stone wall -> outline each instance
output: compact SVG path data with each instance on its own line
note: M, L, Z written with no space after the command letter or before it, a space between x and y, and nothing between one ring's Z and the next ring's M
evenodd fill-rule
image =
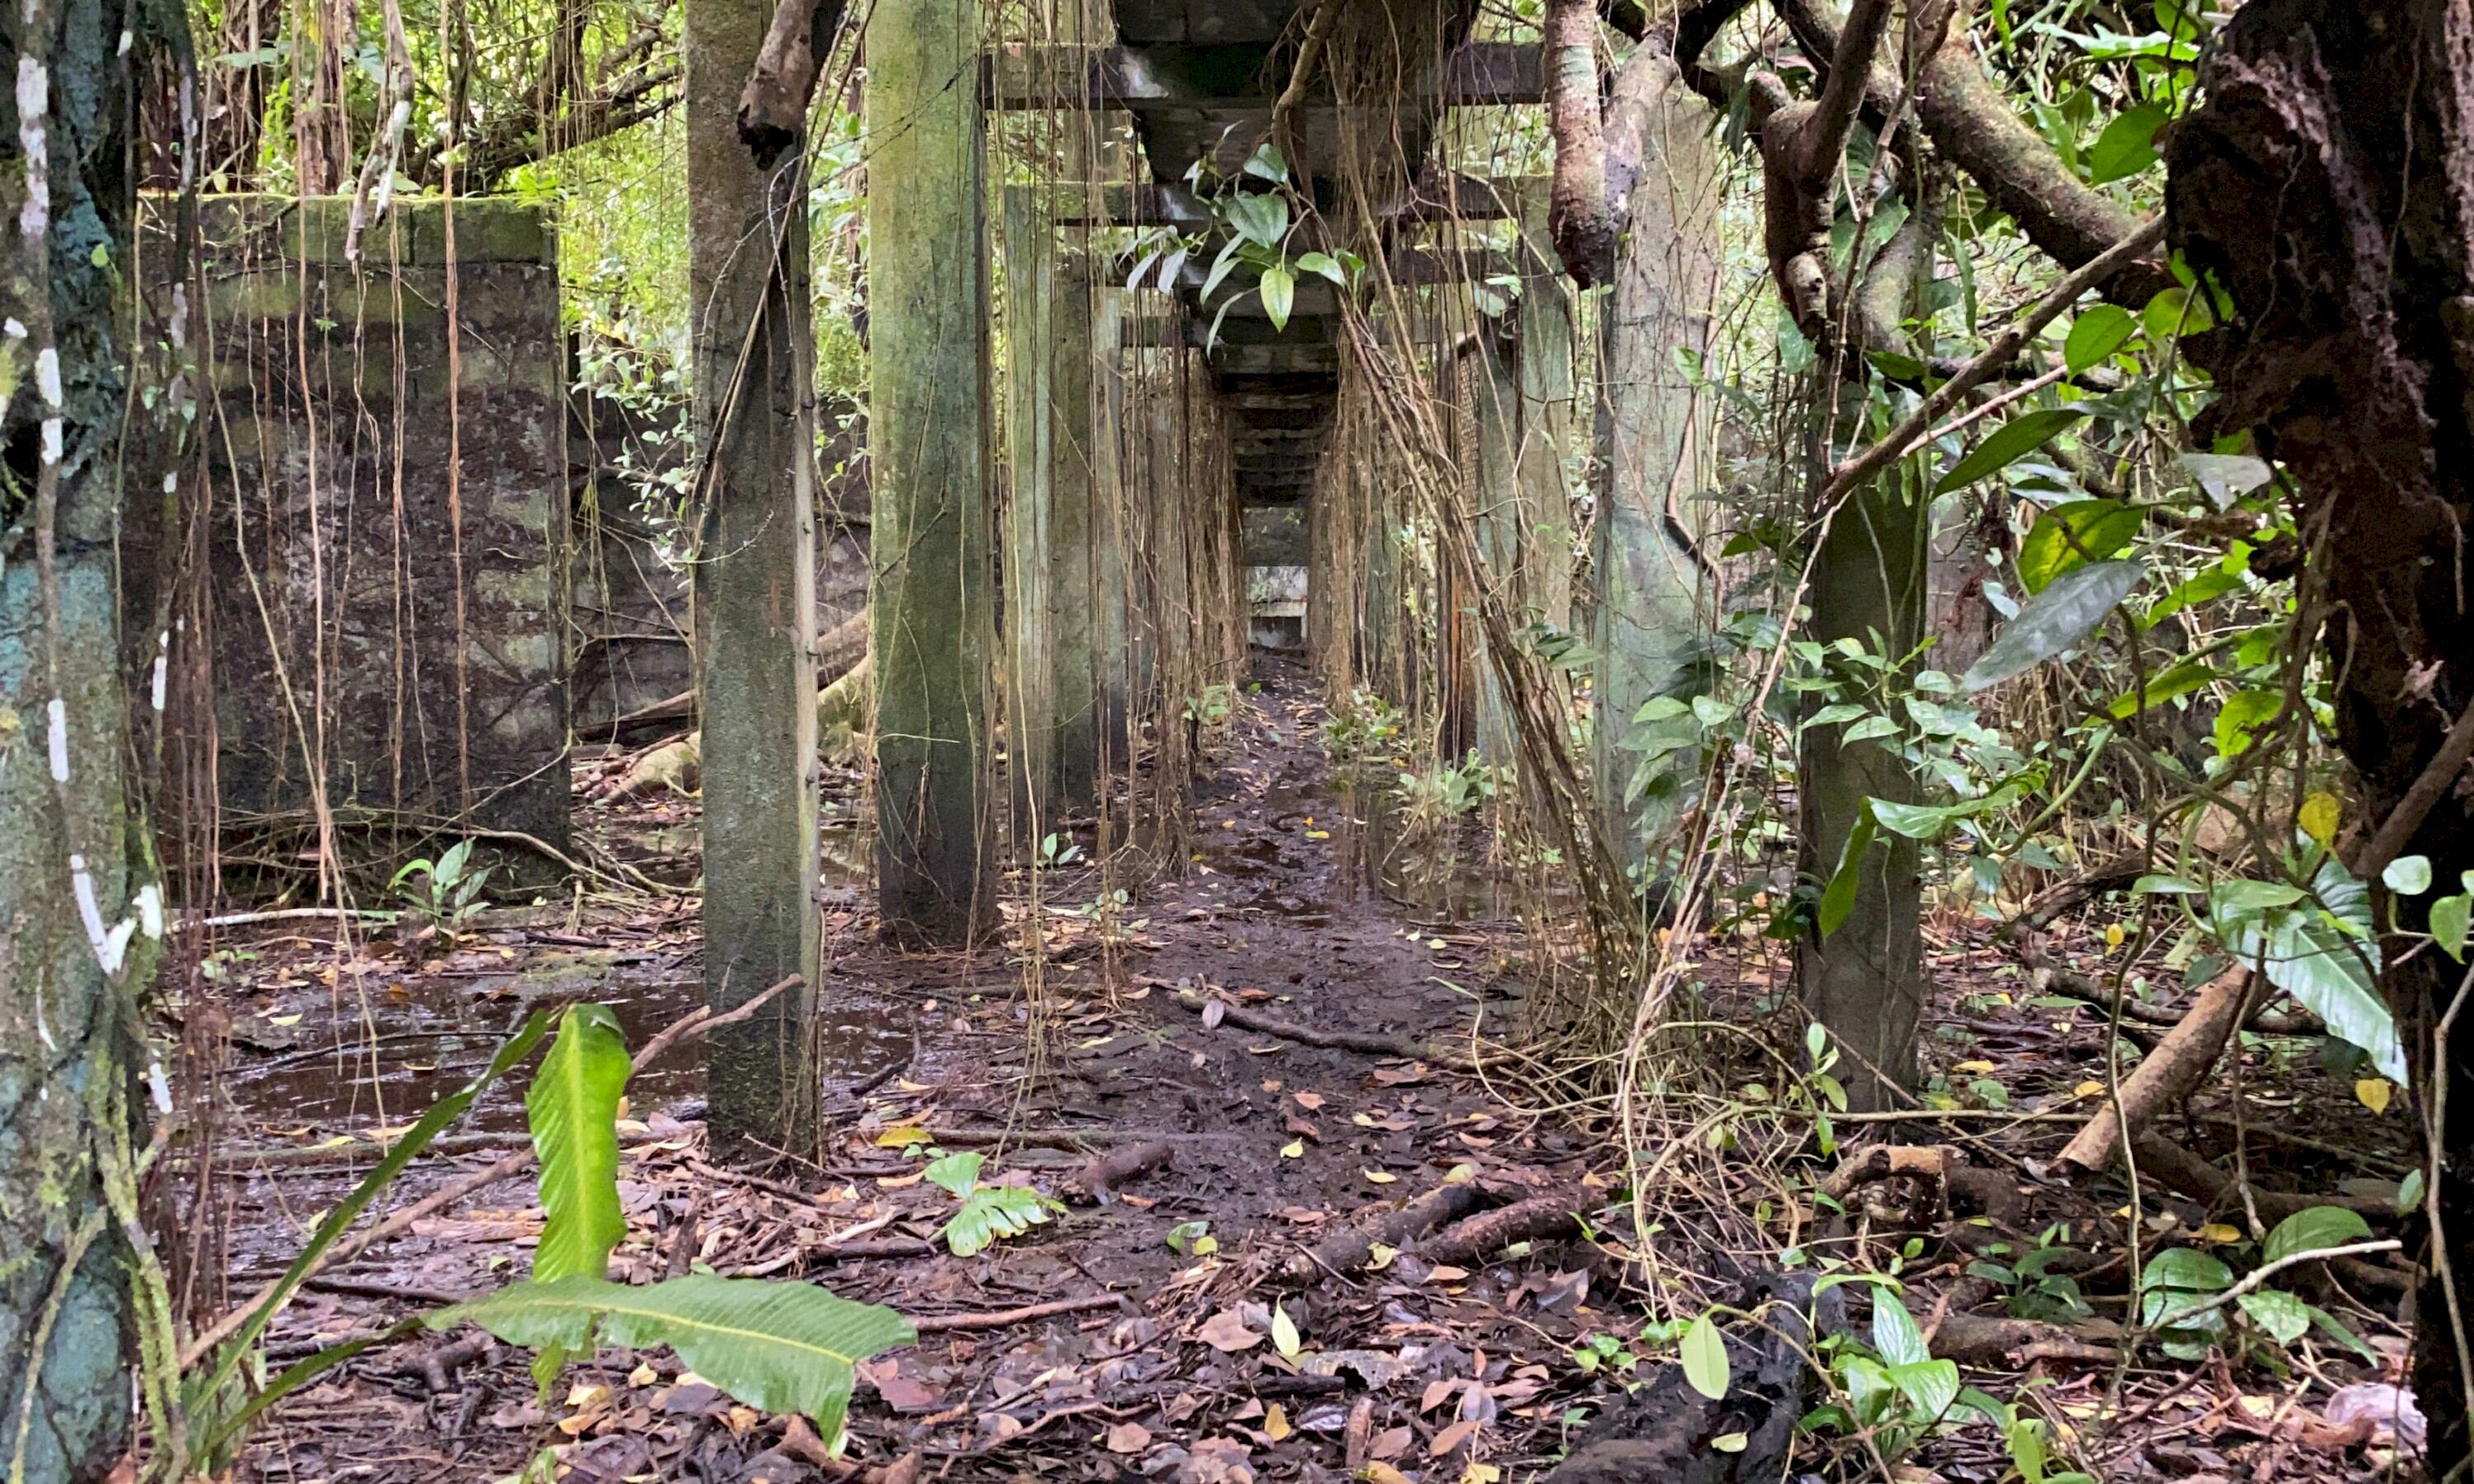
M450 221L440 202L404 202L347 257L348 200L237 196L206 199L202 214L211 404L202 408L213 509L209 562L218 782L225 833L307 819L323 775L348 863L390 849L358 826L404 824L521 831L564 850L570 831L568 374L553 231L541 209L497 200L456 202Z

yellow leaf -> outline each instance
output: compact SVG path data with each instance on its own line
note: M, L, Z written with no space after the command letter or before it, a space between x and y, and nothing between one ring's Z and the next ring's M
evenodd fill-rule
M2307 796L2298 812L2298 824L2308 836L2324 847L2332 840L2340 825L2341 810L2339 801L2328 793L2320 792Z
M1304 1142L1301 1137L1282 1147L1280 1151L1281 1157L1287 1159L1300 1159L1304 1152Z
M1274 1403L1267 1407L1261 1430L1266 1437L1275 1444L1284 1441L1292 1435L1293 1429L1281 1405Z
M2119 948L2125 942L2126 934L2119 922L2110 924L2106 927L2104 937L2108 949Z
M2105 1083L2095 1080L2087 1080L2077 1084L2074 1090L2074 1096L2084 1098L2103 1095L2106 1090Z
M1725 1453L1742 1452L1748 1445L1749 1439L1747 1432L1736 1431L1715 1436L1710 1441L1710 1446L1714 1450Z
M879 1148L906 1149L932 1142L932 1137L925 1129L915 1125L906 1124L889 1128L880 1135L875 1142Z
M2356 1098L2376 1114L2384 1113L2391 1099L2392 1087L2385 1078L2375 1076L2358 1080L2355 1087Z
M1497 1466L1471 1461L1466 1465L1460 1479L1460 1484L1499 1484L1503 1471Z
M1396 1182L1399 1177L1388 1171L1363 1169L1362 1173L1369 1182L1378 1185L1389 1185Z
M2210 1223L2200 1228L2195 1234L2199 1241L2212 1244L2229 1244L2242 1240L2242 1233L2237 1227L2223 1223Z
M1997 1069L1993 1062L1981 1060L1974 1060L1955 1064L1954 1070L1976 1074L1990 1074Z
M1389 1267L1398 1255L1398 1249L1377 1242L1370 1245L1370 1257L1365 1267L1370 1271L1380 1271Z
M1331 838L1330 831L1311 828L1304 831L1304 838L1314 841L1327 840Z
M1410 1484L1408 1477L1395 1466L1381 1461L1371 1461L1359 1471L1356 1477L1366 1484Z
M646 1387L654 1384L660 1380L660 1373L648 1364L639 1364L629 1375L627 1378L631 1387Z

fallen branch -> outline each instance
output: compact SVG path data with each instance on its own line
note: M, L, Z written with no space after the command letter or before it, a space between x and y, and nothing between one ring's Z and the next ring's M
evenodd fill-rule
M1946 1314L1928 1342L1933 1356L1978 1369L2023 1369L2040 1358L2101 1364L2118 1358L2116 1349L2092 1336L2105 1335L2113 1328L2108 1322L2094 1322L2103 1328L2068 1328L2041 1321L1963 1314Z
M1414 1246L1414 1255L1429 1264L1472 1267L1482 1264L1504 1248L1518 1242L1555 1239L1576 1234L1580 1230L1579 1212L1597 1204L1577 1187L1534 1197L1467 1218Z
M1007 1310L921 1317L911 1320L914 1330L919 1334L992 1330L1047 1318L1109 1308L1122 1309L1132 1307L1124 1295L1109 1293L1043 1303Z
M1292 1281L1307 1282L1325 1273L1344 1275L1364 1268L1377 1244L1396 1249L1408 1248L1427 1234L1469 1215L1481 1204L1482 1194L1474 1182L1448 1182L1399 1207L1384 1211L1377 1220L1353 1224L1326 1235L1314 1246L1289 1258L1281 1275Z
M331 1264L352 1258L478 1190L521 1173L536 1161L536 1150L528 1147L512 1152L487 1167L452 1182L386 1219L357 1237L339 1241L308 1264L303 1277L314 1276ZM790 987L803 982L800 975L790 975L720 1017L702 1005L654 1037L632 1059L631 1071L640 1071L664 1050L682 1038L742 1021ZM275 1279L191 1341L182 1352L179 1364L185 1371L244 1326L252 1314L280 1289L283 1279Z
M1225 998L1181 990L1176 998L1188 1009L1208 1016L1212 1005L1220 1005L1219 1019L1245 1029L1320 1048L1346 1050L1370 1055L1426 1062L1463 1071L1474 1069L1468 1057L1395 1037L1369 1033L1323 1031L1241 1005Z
M1176 1145L1168 1139L1154 1138L1093 1158L1070 1180L1068 1188L1099 1204L1111 1204L1115 1198L1114 1186L1173 1161Z
M2249 968L2237 965L2225 970L2204 986L2186 1016L2120 1085L2118 1106L2110 1102L2089 1121L2058 1156L2060 1165L2087 1173L2100 1172L2111 1164L2123 1140L2140 1133L2160 1110L2189 1094L2212 1068L2247 1006L2253 981Z
M2002 924L1996 932L1996 941L2006 941L2024 933L2037 932L2084 902L2105 892L2129 887L2149 868L2145 852L2126 852L2109 858L2062 882L2057 882L2033 896L2019 916Z
M2241 1211L2244 1208L2242 1183L2202 1157L2153 1133L2140 1135L2131 1145L2140 1171L2215 1211ZM2316 1196L2262 1190L2253 1185L2248 1191L2250 1205L2264 1221L2274 1222L2315 1207L2337 1206L2354 1209L2367 1220L2394 1219L2392 1204L2336 1196Z

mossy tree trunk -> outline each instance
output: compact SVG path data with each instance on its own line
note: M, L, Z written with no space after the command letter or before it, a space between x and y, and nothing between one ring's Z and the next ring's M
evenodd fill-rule
M871 329L872 600L879 717L875 735L880 900L884 928L898 939L963 943L992 918L988 734L994 626L988 421L990 389L979 87L980 9L965 0L883 0L869 12L864 108L868 132Z
M6 1399L0 1450L9 1477L43 1483L102 1478L120 1457L130 1423L130 1266L106 1183L115 1179L129 1215L134 993L154 961L162 920L156 887L132 907L132 876L151 872L144 834L126 802L127 688L119 672L117 545L131 348L121 344L134 200L124 171L131 69L157 39L121 56L122 16L97 0L35 0L0 29L13 83L0 177L8 247L0 255L0 310L6 317L6 476L0 476L0 1399Z
M760 167L737 130L737 102L763 45L772 8L763 0L689 0L685 36L695 422L700 449L702 524L694 580L701 736L705 969L708 1003L719 1014L796 973L806 981L750 1019L706 1038L710 1134L718 1155L760 1159L769 1149L804 1152L813 1134L818 1089L809 1040L819 956L813 468L806 174L798 152Z

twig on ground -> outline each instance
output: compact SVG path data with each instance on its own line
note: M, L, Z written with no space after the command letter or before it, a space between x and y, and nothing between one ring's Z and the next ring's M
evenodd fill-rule
M1207 1015L1212 1004L1220 1005L1219 1019L1245 1029L1324 1049L1346 1050L1370 1055L1422 1061L1459 1070L1472 1070L1474 1064L1459 1052L1429 1046L1401 1038L1370 1033L1322 1031L1221 998L1206 996L1191 991L1179 991L1177 1000L1189 1010Z
M1111 1293L1048 1302L1007 1310L919 1317L912 1321L914 1330L921 1335L997 1329L1042 1319L1109 1308L1131 1308L1130 1301L1122 1295Z

